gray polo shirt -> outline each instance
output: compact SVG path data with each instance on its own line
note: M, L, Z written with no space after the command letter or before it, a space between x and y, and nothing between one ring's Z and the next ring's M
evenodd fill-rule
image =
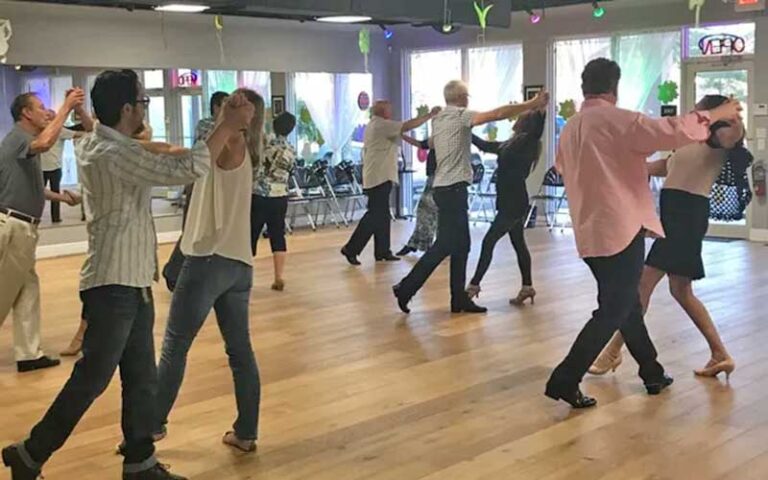
M35 137L16 125L0 143L0 206L12 209L37 218L41 217L45 202L43 176L40 161L40 154L30 154L30 146Z
M476 112L454 106L447 106L432 120L434 145L436 154L437 169L434 180L434 187L444 187L464 182L468 184L472 184L473 174L471 163L471 142L472 120Z

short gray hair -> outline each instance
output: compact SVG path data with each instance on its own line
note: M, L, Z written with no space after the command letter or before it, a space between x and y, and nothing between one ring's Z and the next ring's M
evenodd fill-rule
M468 88L467 84L460 80L454 80L447 83L444 88L444 97L446 104L451 104L455 103L459 100L462 95L468 93Z

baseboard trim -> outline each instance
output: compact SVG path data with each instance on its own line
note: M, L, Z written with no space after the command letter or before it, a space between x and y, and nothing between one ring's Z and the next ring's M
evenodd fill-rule
M38 246L36 250L36 255L38 259L51 258L83 254L87 252L88 245L88 241L82 241L70 243ZM181 231L173 231L171 232L161 232L157 233L157 240L158 244L175 243L181 235Z
M750 241L761 242L768 242L768 229L750 229L750 233L749 237Z

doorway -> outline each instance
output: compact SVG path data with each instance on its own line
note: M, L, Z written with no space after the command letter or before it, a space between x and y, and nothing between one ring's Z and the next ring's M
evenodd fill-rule
M720 94L733 97L740 101L744 109L743 116L746 129L746 141L748 148L751 138L752 124L750 116L750 107L752 103L752 84L754 76L752 62L743 60L734 61L726 56L713 62L691 62L686 65L683 87L684 99L683 111L691 111L699 99L708 94ZM711 220L707 236L743 239L749 238L750 218L750 207L742 220L730 222Z

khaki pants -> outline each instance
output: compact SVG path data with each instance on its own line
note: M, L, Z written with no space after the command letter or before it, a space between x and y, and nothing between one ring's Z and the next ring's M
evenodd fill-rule
M15 361L34 360L44 355L40 347L40 298L39 279L35 271L35 255L38 238L37 227L33 225L0 213L0 327L12 309L13 311Z

